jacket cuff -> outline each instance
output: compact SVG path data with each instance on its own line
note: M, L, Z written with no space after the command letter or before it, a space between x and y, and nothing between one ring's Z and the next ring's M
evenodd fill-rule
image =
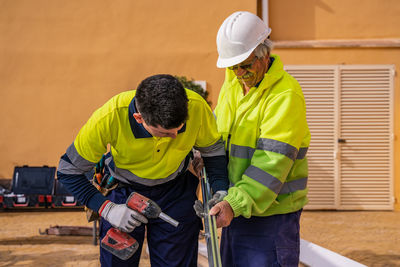
M101 206L98 212L98 213L101 217L101 215L104 209L109 202L112 202L110 200L106 200Z
M100 192L97 192L96 194L91 197L88 201L86 206L91 209L95 211L99 212L99 211L101 207L107 200L107 198L103 196Z
M234 217L237 217L241 215L240 209L241 211L241 206L239 202L235 196L231 193L229 191L228 195L222 200L226 200L230 205L234 213Z

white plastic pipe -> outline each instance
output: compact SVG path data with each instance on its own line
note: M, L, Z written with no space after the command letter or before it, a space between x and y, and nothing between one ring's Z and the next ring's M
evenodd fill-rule
M364 265L341 255L310 242L305 240L301 239L300 244L300 262L308 266L313 267L367 267Z
M308 266L313 267L365 267L367 266L355 261L345 257L337 253L331 251L308 241L301 239L300 244L300 262ZM207 258L208 257L206 245L202 242L198 242L199 246L198 253L203 256Z
M208 246L204 243L199 241L198 244L198 253L203 256L207 258L208 258L207 247Z

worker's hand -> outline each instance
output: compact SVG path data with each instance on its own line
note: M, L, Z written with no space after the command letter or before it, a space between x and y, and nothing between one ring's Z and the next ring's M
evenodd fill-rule
M213 196L208 202L209 207L211 208L216 204L222 201L225 196L227 195L227 191L223 190L219 190L221 191L217 191ZM198 217L202 218L205 216L204 212L204 208L203 204L200 200L196 200L194 205L193 207Z
M100 214L103 218L109 222L112 226L121 230L128 233L133 231L135 227L139 226L143 223L147 223L148 221L146 217L136 211L129 208L124 204L117 204L112 202L108 202L102 210Z
M203 218L205 216L203 204L200 200L196 200L194 205L193 206L193 207L195 211L197 216L201 218Z
M217 228L229 226L231 222L234 217L234 213L230 205L227 201L223 200L215 205L210 211L209 213L210 215L214 215L216 216L216 220Z

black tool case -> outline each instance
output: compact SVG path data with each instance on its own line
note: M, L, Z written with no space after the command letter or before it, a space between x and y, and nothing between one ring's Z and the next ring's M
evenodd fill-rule
M24 165L15 167L12 182L11 194L4 195L3 204L5 208L20 207L50 207L53 200L54 186L56 167L43 166L37 167Z

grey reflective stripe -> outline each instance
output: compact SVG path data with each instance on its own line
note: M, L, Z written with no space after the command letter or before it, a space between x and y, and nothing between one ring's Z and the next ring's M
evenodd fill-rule
M306 190L308 177L304 177L306 178L302 178L295 180L287 182L285 182L282 188L279 193L280 195L282 194L286 194L294 192L300 190L304 190L305 188Z
M61 159L58 166L57 171L58 171L64 174L71 175L76 175L83 174L83 171L80 169L76 167L72 164L62 159Z
M307 153L308 149L308 147L303 147L301 148L300 148L298 153L297 155L297 159L304 159Z
M231 135L229 134L227 139L226 146L226 154L228 157L230 149L230 145Z
M253 179L259 182L270 189L271 190L276 194L278 194L281 189L282 185L281 181L263 170L256 167L252 165L250 165L246 170L244 174Z
M257 144L257 149L274 152L285 155L289 158L294 161L296 158L298 151L296 147L292 146L289 144L282 142L276 140L263 138L259 138Z
M195 149L199 151L203 157L205 157L221 156L225 155L224 141L221 139L217 141L217 142L210 146L206 147L200 147L194 146Z
M232 144L231 146L231 150L230 155L236 157L246 159L251 159L254 153L255 149L250 147L236 145Z
M152 186L162 184L172 180L176 178L181 171L183 170L185 164L185 158L181 163L177 170L166 178L158 179L149 179L141 177L138 176L125 169L120 169L122 168L115 167L115 170L109 167L109 170L112 176L113 176L118 180L124 183L130 184L132 182L138 183L147 186ZM112 157L110 157L105 160L105 163L108 167L112 159Z
M68 163L63 160L60 161L60 166L58 170L59 171L65 174L81 174L92 170L95 165L95 163L93 163L85 159L81 156L78 153L74 145L74 143L72 143L68 148L66 152L67 156L71 160L72 164Z
M286 143L278 141L272 139L268 139L260 138L257 145L257 149L274 152L277 153L282 154L294 161L296 159L304 159L308 149L307 147L299 149L299 151L294 147ZM230 155L236 157L245 159L249 159L253 156L255 149L250 147L231 144L231 151Z

